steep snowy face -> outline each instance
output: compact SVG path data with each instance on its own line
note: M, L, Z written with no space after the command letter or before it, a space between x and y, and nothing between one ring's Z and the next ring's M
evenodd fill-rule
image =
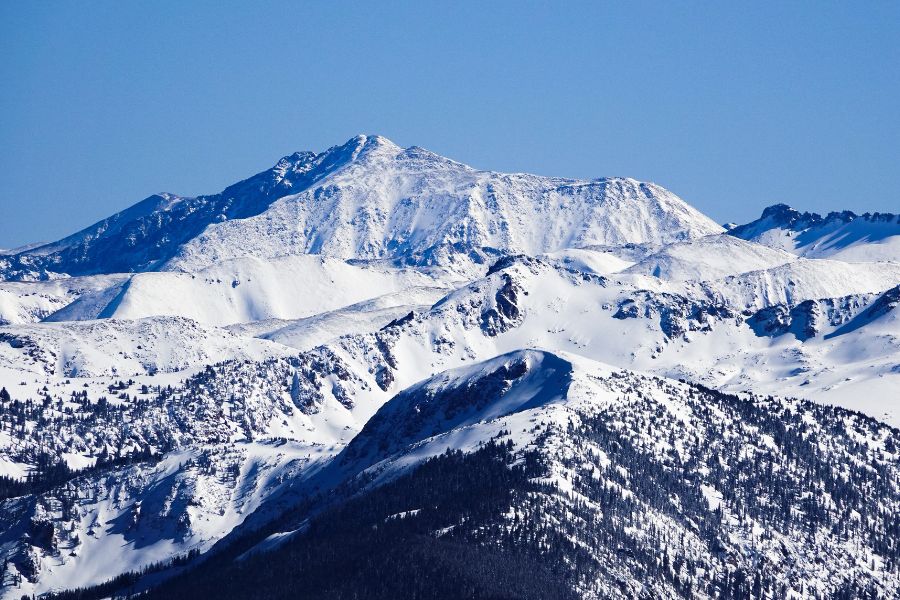
M189 198L168 194L154 195L127 209L59 241L0 258L0 273L6 280L28 280L53 278L61 274L78 275L149 270L170 257L179 246L197 235L211 223L224 220L245 218L262 212L276 199L290 193L295 187L304 188L336 167L329 156L303 152L282 158L274 167L229 187L219 194Z
M301 193L279 200L266 212L248 220L217 223L180 249L165 268L194 270L209 263L248 253L265 258L284 253L313 253L348 259L395 259L414 264L484 263L493 255L522 252L532 254L594 244L619 245L630 242L665 243L722 231L718 226L662 187L627 179L603 179L584 181L478 171L419 148L401 149L380 138L364 138L350 142L362 148L351 153L357 157L344 168Z
M830 258L854 262L889 261L900 261L900 215L885 213L864 214L858 215L850 211L832 212L825 216L807 212L802 213L784 204L767 207L756 221L730 229L727 234L774 248L779 248L807 258Z
M123 572L140 570L176 557L183 560L210 547L314 461L329 454L323 447L281 442L225 444L172 452L161 460L148 460L132 466L99 468L45 492L0 501L0 547L6 560L0 597L10 598L28 594L98 584Z
M344 259L393 259L419 264L482 263L487 257L510 252L538 253L589 244L664 243L720 232L721 228L670 192L653 184L615 178L586 181L478 171L415 146L404 150L380 136L361 136L319 154L304 152L284 157L273 168L232 186L217 195L188 198L159 194L65 239L27 251L0 257L0 272L4 279L41 279L55 276L168 269L195 271L219 261L249 255L267 259L288 254L319 254Z
M572 363L543 351L527 350L512 352L471 366L453 369L409 387L386 403L366 424L361 432L341 454L340 463L345 467L350 464L357 472L369 467L377 461L431 437L437 436L487 420L491 420L515 413L548 405L565 399L572 375Z

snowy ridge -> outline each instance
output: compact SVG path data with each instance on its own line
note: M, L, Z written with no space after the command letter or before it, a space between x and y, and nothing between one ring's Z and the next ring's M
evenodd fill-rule
M642 286L644 280L616 282L563 269L533 259L512 261L504 268L447 296L428 311L417 313L380 332L338 339L327 346L368 388L347 390L356 407L372 406L384 401L384 390L397 391L460 361L484 359L520 348L534 346L575 353L605 362L677 377L685 377L729 389L789 390L791 394L834 401L900 424L900 406L888 400L900 385L896 371L898 329L888 323L868 350L856 349L858 358L843 350L851 339L834 340L825 337L877 298L877 292L852 296L840 293L840 289L879 289L886 282L867 287L867 273L859 282L847 277L825 297L847 298L834 303L836 313L819 324L812 339L804 341L764 335L757 327L757 310L744 307L766 304L754 296L738 295L728 304L722 291L657 287L653 292ZM872 385L885 392L870 399L852 391ZM794 295L791 307L814 301L827 305L827 301ZM860 345L871 339L863 329L853 335ZM740 281L726 281L738 291L749 288ZM608 340L630 340L628 344L610 344ZM780 295L787 295L792 288L786 285Z
M110 298L116 291L119 284L128 278L124 275L105 275L101 276L64 278L41 282L0 282L0 325L33 323L44 319L69 306L75 301L85 296Z
M545 352L529 350L510 353L470 366L449 370L404 390L388 402L368 421L361 432L340 455L338 462L344 468L358 473L370 468L380 459L417 446L428 439L512 414L541 407L564 400L571 381L572 364ZM417 461L439 452L431 448L430 453L416 454ZM445 447L460 448L457 443Z
M402 149L380 136L360 136L320 154L300 153L284 158L274 167L211 197L183 198L166 194L155 196L66 239L0 260L0 272L8 279L35 279L58 273L79 274L139 271L158 269L197 271L221 261L250 255L267 259L290 254L319 254L342 259L395 259L421 264L479 263L502 252L540 253L579 245L642 242L664 243L720 232L721 228L662 187L629 179L602 179L586 181L478 171L417 147Z
M707 535L685 527L679 512L699 510L699 517L710 520L721 505L726 517L717 538L727 554L740 562L750 548L789 553L788 566L766 567L778 582L790 572L816 581L821 590L834 590L849 571L889 591L899 585L878 562L875 571L858 571L845 544L828 535L816 537L817 563L800 560L812 548L793 526L783 527L767 542L753 534L759 525L741 518L734 503L742 496L724 493L730 488L702 465L713 459L732 461L729 442L704 451L708 440L730 439L711 432L725 429L759 456L781 452L781 445L797 444L791 437L772 439L734 412L733 402L681 384L624 372L577 357L522 350L438 375L405 391L387 403L345 449L331 461L328 448L281 443L212 445L201 451L173 452L160 463L99 473L41 495L6 501L0 543L11 559L5 580L19 581L18 590L35 592L87 583L193 550L205 551L224 536L240 537L245 519L272 513L269 505L302 495L304 489L356 480L365 489L386 485L451 448L474 454L489 440L511 441L511 450L540 464L539 493L503 515L536 514L553 528L563 525L554 519L583 502L604 523L598 508L611 500L596 493L605 489L634 504L628 522L650 521L663 532L670 552L705 565L706 579L728 572ZM892 433L855 416L836 415L799 403L771 403L758 408L760 415L778 411L814 432L823 449L839 453L850 447L838 437L826 444L821 436L862 435L868 443L856 448L883 447ZM684 582L626 576L636 564L605 544L597 545L581 534L609 535L612 530L581 529L578 546L592 550L588 563L623 576L627 591L619 590L609 578L597 575L573 586L586 597L634 595L644 586L669 593ZM658 469L691 469L688 486L674 490L680 501L661 506L638 482L636 466L620 446L625 439ZM279 549L303 533L276 535L258 549ZM873 463L894 481L899 476L888 455ZM831 420L848 419L847 434L835 433ZM635 532L626 544L634 549L650 541ZM668 434L646 436L648 421ZM450 523L454 536L464 535L468 525ZM857 457L841 454L841 463L857 464ZM403 514L414 518L420 510L411 504ZM899 500L890 496L883 506L893 506ZM753 512L753 519L768 519L765 513Z
M851 262L900 261L900 214L879 213L858 215L850 211L833 212L823 217L817 213L800 212L783 204L767 207L758 220L730 229L727 234L811 258L832 258Z
M514 552L535 535L545 545L544 560L558 560L563 579L581 597L711 597L724 585L775 589L787 596L834 595L849 585L889 596L899 590L900 576L885 561L857 561L858 553L877 558L882 544L893 547L887 515L898 508L895 431L854 414L800 402L725 396L705 389L618 370L582 358L522 350L462 369L445 372L406 390L389 401L342 452L312 476L302 475L299 486L332 488L324 502L365 502L372 495L379 527L399 518L408 526L421 518L426 534L458 544L500 544ZM419 467L446 455L447 450L463 451L473 463L481 452L507 454L508 465L525 465L528 476L486 516L470 512L455 520L453 511L431 513L413 491ZM237 566L275 560L295 562L291 549L314 543L316 521L328 517L313 505L294 517L299 528L270 534L251 552L240 555ZM877 509L869 510L864 495L844 495L842 486L826 476L804 482L793 476L814 464L837 471L845 464L847 478L856 482L870 468L876 470L882 483L861 484L879 497ZM848 527L838 536L827 521L854 510L880 515L866 525ZM646 572L658 557L661 544L670 558L687 568ZM411 481L395 503L385 503L377 490L399 486ZM804 507L779 522L782 508L796 502ZM210 584L232 568L226 558ZM177 582L164 592L179 598ZM454 500L429 496L437 506ZM732 581L735 566L746 578ZM775 477L779 487L770 487L766 477ZM665 479L666 491L659 495L657 486ZM812 551L820 560L803 560ZM257 585L273 585L262 576Z
M227 219L244 218L262 212L276 199L290 192L295 186L304 187L342 166L343 157L331 151L317 155L310 152L299 152L283 158L271 169L231 186L218 195L186 198L170 194L156 194L131 207L62 240L17 253L0 260L0 269L5 279L28 280L52 278L61 273L86 274L141 271L151 269L170 257L178 246L197 235L210 223Z
M210 226L203 234L184 246L166 267L191 270L244 253L268 258L280 248L292 248L295 253L311 253L346 258L397 258L420 264L451 264L460 260L484 261L493 254L523 252L531 254L593 244L621 244L629 242L666 243L722 230L669 192L657 186L626 179L576 181L517 174L509 175L478 171L417 148L403 150L380 137L353 140L360 158L304 193L278 200L266 214L239 222L224 222Z

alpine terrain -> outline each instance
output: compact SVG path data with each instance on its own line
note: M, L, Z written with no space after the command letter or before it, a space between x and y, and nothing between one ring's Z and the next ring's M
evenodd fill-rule
M187 197L161 192L64 239L0 253L0 598L96 599L299 598L898 598L900 586L900 215L841 212L823 216L775 204L750 224L722 227L661 186L620 177L579 180L478 170L421 148L401 148L383 137L362 135L322 152L298 152L214 195Z

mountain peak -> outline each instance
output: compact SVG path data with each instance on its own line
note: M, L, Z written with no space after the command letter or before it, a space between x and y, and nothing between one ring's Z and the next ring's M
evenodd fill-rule
M336 149L340 154L350 155L352 160L374 153L383 153L389 155L395 155L402 152L402 148L387 138L379 135L372 135L360 134L352 138L342 145L331 149L328 152Z
M766 207L763 211L761 217L763 219L770 218L782 222L789 222L800 216L799 212L788 205L783 203L779 203Z
M847 261L896 260L897 246L900 241L900 215L885 213L869 213L857 214L849 210L828 212L825 216L812 212L801 212L785 204L775 204L764 209L760 218L746 224L729 229L728 234L742 239L785 250L809 258L834 258Z
M475 264L484 265L503 253L540 253L578 245L620 245L626 243L666 243L721 232L720 227L662 187L626 178L576 180L476 170L418 147L404 149L383 136L361 134L323 152L296 152L283 157L271 168L226 188L218 194L187 199L163 194L113 216L47 248L40 256L16 255L0 264L2 279L28 279L42 272L75 275L153 270L198 270L220 261L250 255L263 258L286 255L319 254L342 259L389 259L407 264L448 266L457 263L463 271Z
M352 162L373 154L381 154L392 156L402 152L402 148L384 136L376 135L359 134L351 138L341 145L333 146L322 152L300 151L284 156L269 170L254 177L274 172L279 177L290 171L299 172L307 172L314 166L320 166L327 170L348 162Z

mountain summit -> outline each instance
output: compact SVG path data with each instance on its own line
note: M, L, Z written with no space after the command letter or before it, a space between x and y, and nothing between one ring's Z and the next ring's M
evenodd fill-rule
M662 187L625 178L580 180L480 171L418 147L402 148L384 137L361 135L321 153L298 152L282 158L271 168L233 185L214 195L189 198L160 193L62 240L0 259L0 278L7 280L51 279L56 276L161 270L195 271L223 260L249 255L266 259L284 255L317 254L340 259L392 260L407 264L448 266L461 263L483 263L494 255L523 252L533 254L578 246L635 243L667 243L722 232L722 228Z

